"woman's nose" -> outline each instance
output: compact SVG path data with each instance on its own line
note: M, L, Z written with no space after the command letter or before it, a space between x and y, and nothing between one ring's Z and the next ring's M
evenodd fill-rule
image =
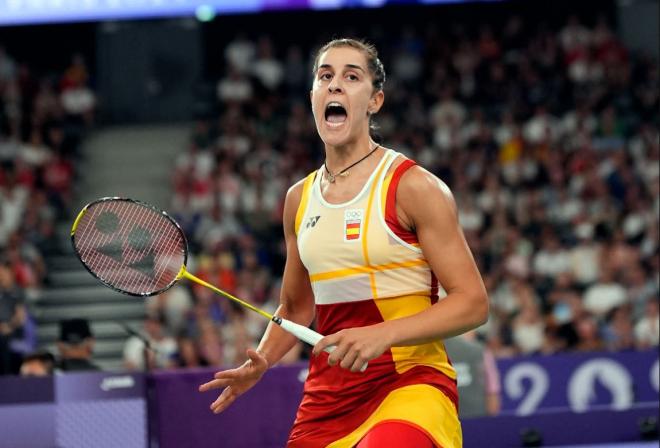
M341 92L341 87L338 81L337 82L337 78L334 78L329 84L328 86L329 92L333 93L340 92Z

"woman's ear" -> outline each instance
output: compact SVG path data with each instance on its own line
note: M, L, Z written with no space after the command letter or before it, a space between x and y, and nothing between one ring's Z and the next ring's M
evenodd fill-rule
M380 90L374 94L370 99L369 104L367 111L367 115L373 115L378 113L383 104L384 100L384 91Z

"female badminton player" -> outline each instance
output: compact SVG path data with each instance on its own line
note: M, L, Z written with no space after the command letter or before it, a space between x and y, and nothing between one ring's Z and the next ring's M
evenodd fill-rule
M288 447L428 448L433 447L453 448L462 446L462 434L458 418L456 375L443 345L443 339L463 333L487 322L488 295L458 222L456 204L447 186L432 174L400 154L373 141L370 135L371 118L383 106L385 71L373 45L350 39L338 39L325 44L316 55L310 99L317 129L325 148L325 163L288 190L283 221L287 252L278 316L309 326L315 317L317 330L326 336L315 344L301 403L288 439ZM269 366L275 364L296 342L296 338L274 324L270 324L256 350L247 350L248 360L236 369L217 372L212 380L200 386L201 391L217 389L222 391L209 408L219 414L257 383ZM323 349L335 346L329 355Z

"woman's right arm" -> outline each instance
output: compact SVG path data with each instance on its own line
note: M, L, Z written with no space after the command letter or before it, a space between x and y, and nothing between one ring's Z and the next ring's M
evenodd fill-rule
M303 180L290 187L285 200L283 222L286 247L286 261L283 276L280 297L280 304L275 313L278 316L308 327L314 318L314 300L308 273L301 260L298 249L295 228L295 218L301 199ZM268 361L270 367L281 359L296 343L297 339L277 325L271 321L257 349Z
M244 364L237 368L217 372L212 380L200 386L200 392L222 388L222 392L211 405L211 410L216 414L221 412L231 405L233 401L256 384L268 368L278 362L295 344L298 339L272 322L268 326L257 349L246 352L249 358ZM314 317L314 301L308 274L300 258L295 230L295 219L302 192L302 180L289 189L285 200L283 222L287 257L283 275L280 304L276 311L276 315L305 326L310 325Z

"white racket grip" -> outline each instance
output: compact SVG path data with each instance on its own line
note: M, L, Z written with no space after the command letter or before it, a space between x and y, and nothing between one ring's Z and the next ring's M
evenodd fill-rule
M324 337L324 336L309 328L283 318L279 318L279 324L282 328L303 341L313 346ZM324 349L325 352L330 353L337 347L332 345ZM364 372L369 364L366 361L360 369L360 372Z

